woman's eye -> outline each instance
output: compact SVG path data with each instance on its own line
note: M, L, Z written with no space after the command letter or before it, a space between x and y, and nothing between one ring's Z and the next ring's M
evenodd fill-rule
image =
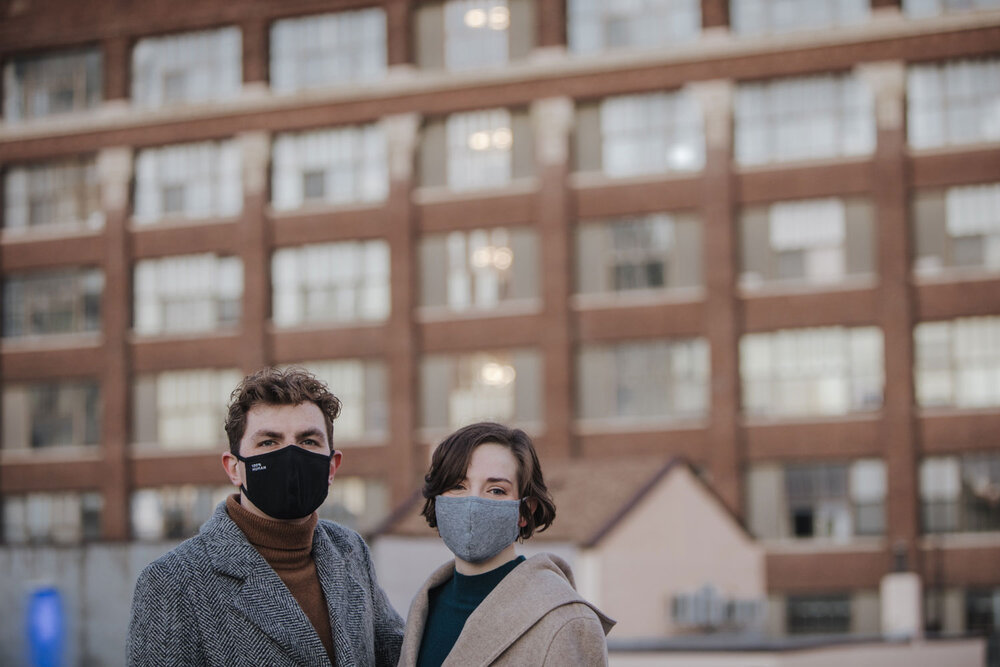
M487 492L493 495L506 495L507 493L505 489L499 488L493 488L491 489Z

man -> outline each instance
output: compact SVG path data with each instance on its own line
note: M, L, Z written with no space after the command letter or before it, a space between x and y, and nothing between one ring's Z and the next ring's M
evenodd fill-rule
M246 377L234 392L225 425L230 449L221 456L226 475L240 491L222 502L197 534L146 567L136 583L126 654L130 665L397 665L404 624L377 583L367 546L358 534L333 522L318 519L316 511L325 498L343 455L333 448L333 421L340 413L340 402L321 381L301 369L265 369Z

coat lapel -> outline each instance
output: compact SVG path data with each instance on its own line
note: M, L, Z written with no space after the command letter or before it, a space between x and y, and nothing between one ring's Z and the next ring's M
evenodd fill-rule
M364 585L348 573L352 570L345 564L343 555L333 544L320 524L316 529L313 540L313 554L319 580L326 600L334 643L334 660L336 665L351 665L360 664L355 648L372 644L363 623L352 622L360 618L371 618L374 612Z
M552 609L582 600L555 567L541 566L532 561L523 563L510 572L469 616L461 635L441 667L468 667L489 665Z
M417 660L420 646L423 636L429 609L429 591L445 582L453 576L454 570L454 560L444 564L434 571L418 592L410 606L400 656L399 667L415 667Z
M220 573L243 581L242 585L233 597L232 604L237 613L274 642L295 664L316 664L319 657L326 665L325 650L314 628L285 585L227 514L223 502L205 528L207 549L212 559L214 569Z

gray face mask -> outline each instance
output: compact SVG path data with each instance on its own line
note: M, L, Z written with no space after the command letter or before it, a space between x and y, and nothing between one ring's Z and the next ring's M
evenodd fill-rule
M475 496L456 497L439 495L435 499L435 514L439 533L449 550L461 560L472 563L485 561L497 555L518 538L520 501L488 499Z

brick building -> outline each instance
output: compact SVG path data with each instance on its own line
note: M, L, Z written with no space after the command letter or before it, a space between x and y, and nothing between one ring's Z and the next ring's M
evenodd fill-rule
M927 627L956 632L997 628L1000 592L1000 2L929 0L662 0L642 3L589 0L329 0L113 3L12 0L1 4L3 225L0 233L3 540L8 544L173 539L192 533L225 489L218 461L226 396L243 372L268 364L302 364L328 380L347 405L335 438L346 459L325 512L365 530L413 492L434 442L457 425L486 416L522 425L537 438L545 459L680 455L690 460L765 546L768 593L786 600L788 631L841 631L871 605L880 577L895 567L914 569L925 578Z

